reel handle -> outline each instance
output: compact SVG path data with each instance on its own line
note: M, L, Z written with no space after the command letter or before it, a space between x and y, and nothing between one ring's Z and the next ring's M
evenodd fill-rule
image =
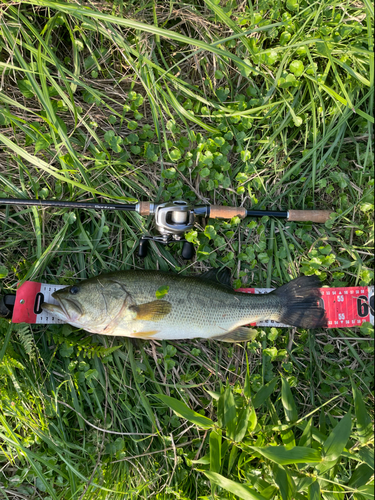
M139 242L138 252L138 256L143 259L147 256L148 250L148 246L149 240L158 241L159 243L166 244L168 243L179 242L178 240L165 240L164 242L153 238L154 237L146 237L141 238ZM189 260L193 258L195 251L193 243L184 240L179 241L183 244L181 256L184 260Z

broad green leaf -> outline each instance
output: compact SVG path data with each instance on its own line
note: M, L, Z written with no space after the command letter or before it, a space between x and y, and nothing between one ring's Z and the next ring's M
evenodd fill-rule
M320 432L325 435L326 435L327 430L326 427L326 414L324 410L324 408L322 408L320 412L319 419L319 432Z
M17 83L19 89L23 95L27 98L32 98L34 95L33 87L28 79L24 79L22 80L18 80Z
M360 443L366 443L373 435L373 427L370 415L368 413L361 394L360 392L354 384L352 384L354 399L357 432Z
M114 136L110 138L107 141L109 145L114 152L118 153L122 152L121 143L122 145L123 141L121 137L117 136Z
M155 295L157 299L161 299L168 294L169 290L169 286L165 285L159 287L155 293Z
M52 141L50 134L44 134L43 136L39 136L35 143L34 150L34 152L35 154L42 150L43 150L47 149L50 145Z
M261 447L251 446L251 449L259 453L263 456L276 463L279 465L284 465L302 463L317 463L322 461L321 454L318 450L310 448L297 446L289 450L284 446L269 446Z
M264 489L260 490L261 495L268 499L269 500L274 500L274 499L278 498L277 495L278 488L277 487L273 485L269 485Z
M279 379L276 376L275 378L265 385L258 391L253 399L253 405L255 409L259 408L265 401L267 401L271 394L272 394Z
M110 131L105 132L104 136L104 140L109 143L109 142L115 135L114 131L112 130L108 130Z
M250 406L246 406L246 407L242 409L239 413L237 420L237 424L233 438L235 442L241 442L245 436L248 427L248 423L251 412L251 410Z
M181 157L181 152L178 148L171 150L169 154L171 160L174 162L178 161Z
M254 407L253 408L252 406L250 415L249 417L248 432L253 432L255 429L257 425L257 416Z
M213 399L218 400L219 400L220 396L220 393L214 391L206 390L206 391Z
M246 373L244 387L244 396L248 398L252 397L251 396L251 392L250 373L249 365L248 356L246 352Z
M219 432L215 431L211 431L209 438L210 454L210 471L215 472L220 472L221 464L221 441L222 443L221 429Z
M214 422L210 419L197 413L189 408L183 403L177 399L164 395L157 395L156 397L162 401L174 411L177 415L182 417L186 419L199 427L207 429L214 427Z
M7 116L5 116L5 114L0 112L0 126L5 126L9 124L9 120Z
M244 500L268 500L249 486L244 485L231 480L226 478L220 474L208 471L201 471L206 475L210 481L233 494Z
M308 500L319 500L321 499L320 488L318 481L314 481L313 483L309 485L308 490Z
M292 478L286 469L276 464L273 467L274 475L274 479L279 488L279 490L282 500L293 500L296 489L295 484Z
M216 235L216 231L212 225L207 225L205 228L204 235L208 238L213 240Z
M362 460L374 470L374 450L370 448L362 448L358 451L358 455L361 459Z
M210 463L210 456L208 455L206 455L201 458L197 460L192 460L191 462L194 464L198 464L209 465Z
M299 9L299 5L298 0L287 0L286 5L287 9L291 10L292 11L297 11Z
M365 485L373 476L373 469L368 466L367 464L363 463L362 463L355 469L348 483L348 487L349 486L352 488L358 488Z
M59 124L64 133L67 134L67 126L65 122L64 122L62 118L58 117L56 117Z
M370 499L374 499L374 484L369 484L371 485L365 485L358 488L358 493L366 498Z
M233 438L234 433L236 424L236 410L233 395L230 387L227 387L224 392L220 397L218 403L218 417L219 425L226 428L229 437Z
M70 345L66 342L64 342L59 349L59 352L62 357L67 357L68 359L73 352L74 350L74 347Z
M230 453L228 463L227 474L229 475L232 469L237 457L239 450L237 446L233 445Z
M286 31L287 32L283 32L280 37L280 44L282 45L286 45L289 41L291 39L291 35L290 33Z
M64 223L71 224L75 223L76 219L76 214L73 212L66 212L63 216Z
M281 381L282 381L281 396L282 401L287 422L291 422L296 421L298 417L298 414L295 402L291 390L290 386L286 379L282 378Z
M334 484L330 484L325 486L323 496L324 500L346 500L345 497L345 489L341 486L338 484Z
M299 60L296 60L292 61L289 67L290 71L296 76L301 76L304 70L304 66L302 62Z
M298 84L298 82L294 74L288 73L285 78L283 77L279 78L277 84L282 88L287 88L291 86L297 86Z
M324 443L322 453L325 462L330 462L335 460L339 458L345 447L349 438L351 432L352 424L351 417L351 413L349 412L342 418L333 430Z
M5 278L8 274L8 270L5 266L1 265L0 266L0 279L1 279Z
M312 438L312 418L310 418L306 425L302 435L298 443L299 446L304 446L309 447L311 446Z
M295 447L296 445L294 433L292 429L288 429L284 431L280 431L281 437L284 444L287 449L291 449Z

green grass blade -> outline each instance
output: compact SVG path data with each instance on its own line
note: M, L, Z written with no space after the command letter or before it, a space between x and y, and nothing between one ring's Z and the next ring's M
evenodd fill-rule
M282 377L281 380L282 384L281 393L281 399L283 404L286 420L290 422L296 421L298 418L298 413L292 392L289 384L287 380Z
M206 477L213 483L217 485L244 500L266 500L265 498L254 490L246 486L226 478L218 473L207 471L203 471Z
M206 429L210 429L214 426L214 422L210 419L199 414L195 412L189 408L183 403L177 399L164 395L154 395L172 409L176 414L188 420L199 427Z
M333 430L324 443L322 452L324 457L325 462L329 462L337 460L346 446L351 432L352 426L351 414L349 412L342 418Z
M353 394L354 396L354 401L355 413L357 421L357 432L359 441L364 444L370 440L373 436L373 426L371 418L367 411L366 407L363 400L362 395L358 388L352 383Z
M291 449L288 449L284 446L277 446L259 447L253 446L252 449L268 459L279 465L285 465L303 463L320 463L322 460L322 456L319 450L311 448L297 446Z

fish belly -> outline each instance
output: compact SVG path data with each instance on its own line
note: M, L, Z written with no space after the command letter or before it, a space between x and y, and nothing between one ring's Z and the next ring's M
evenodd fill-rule
M162 324L158 321L152 322L154 321L140 322L136 321L129 325L119 325L109 334L113 335L144 339L165 340L176 340L200 338L212 338L223 334L229 329L222 326L212 325L212 327L207 327L203 328L196 325L184 325Z

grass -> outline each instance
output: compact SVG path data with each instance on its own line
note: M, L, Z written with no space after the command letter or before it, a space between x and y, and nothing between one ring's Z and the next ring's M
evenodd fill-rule
M200 221L188 237L196 245L196 260L187 263L181 259L181 245L153 246L143 262L136 256L139 237L153 229L152 218L143 219L137 215L106 212L3 208L0 212L0 270L2 292L15 291L17 281L33 279L49 283L69 284L104 271L144 268L186 273L198 273L221 265L231 269L234 286L278 286L301 274L315 274L332 287L373 284L372 260L373 236L373 10L369 2L288 0L284 2L195 0L163 2L114 1L83 4L40 1L0 4L0 197L117 201L181 199L268 209L307 208L334 209L334 217L324 225L270 220ZM0 321L0 497L58 499L184 499L207 498L361 500L373 497L373 328L332 330L260 329L256 340L246 345L224 345L213 342L147 342L90 336L67 325L31 327Z

